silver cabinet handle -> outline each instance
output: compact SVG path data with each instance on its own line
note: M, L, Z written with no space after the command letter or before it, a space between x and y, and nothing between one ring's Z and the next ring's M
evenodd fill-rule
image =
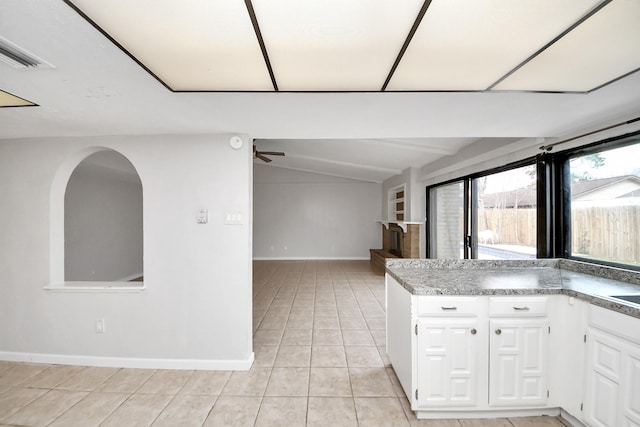
M502 329L496 329L495 332L495 334L500 335L502 331L500 330Z
M514 306L513 309L517 311L528 311L530 310L529 307L526 306L522 307L518 307Z
M448 306L450 307L445 306L441 306L441 309L444 310L457 310L457 307L455 306Z
M471 334L474 335L478 332L477 331L475 328L472 328L470 331Z

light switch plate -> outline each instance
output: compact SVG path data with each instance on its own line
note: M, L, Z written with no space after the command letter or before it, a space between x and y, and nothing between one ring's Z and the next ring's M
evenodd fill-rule
M230 225L242 225L244 222L243 218L243 214L238 212L234 212L230 213L226 213L225 216L225 224Z

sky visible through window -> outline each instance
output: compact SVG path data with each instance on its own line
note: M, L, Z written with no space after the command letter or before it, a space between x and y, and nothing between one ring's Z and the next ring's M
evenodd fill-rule
M535 165L509 170L496 174L487 176L486 185L484 190L484 194L489 194L505 192L528 187L533 183L535 183Z
M640 143L628 146L619 148L598 153L598 155L602 160L602 164L595 164L587 159L591 156L583 156L573 159L570 166L572 174L579 175L585 175L593 179L607 178L619 176L631 175L640 176Z

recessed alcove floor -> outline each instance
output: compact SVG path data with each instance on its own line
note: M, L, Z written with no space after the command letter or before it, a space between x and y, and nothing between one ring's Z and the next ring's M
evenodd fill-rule
M371 270L368 261L255 261L254 266L254 346L256 361L249 372L124 369L0 362L0 425L43 426L295 426L427 426L460 427L481 426L532 427L542 426L561 427L565 425L561 418L535 417L486 420L416 420L385 354L384 276Z

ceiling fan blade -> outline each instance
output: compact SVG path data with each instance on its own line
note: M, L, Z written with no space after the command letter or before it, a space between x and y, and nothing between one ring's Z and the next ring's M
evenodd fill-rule
M265 162L271 162L272 160L266 157L260 152L256 152L256 157Z
M264 151L260 151L260 154L264 155L281 156L285 156L285 153L283 152L278 152Z

